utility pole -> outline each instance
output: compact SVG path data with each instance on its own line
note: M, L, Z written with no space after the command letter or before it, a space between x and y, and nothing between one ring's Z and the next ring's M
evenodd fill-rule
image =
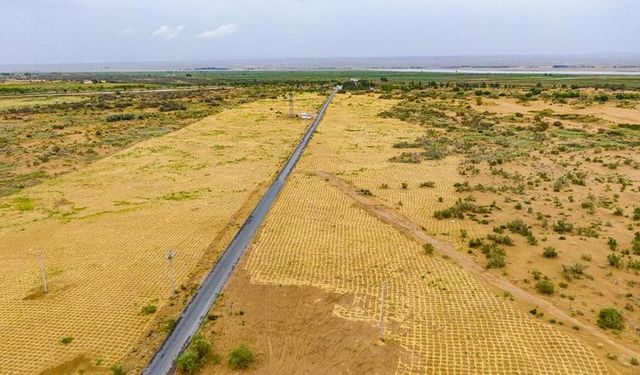
M381 294L380 315L380 329L379 336L380 340L384 341L384 317L385 309L386 287L386 281L382 282L381 290Z
M42 281L43 289L44 293L48 293L48 289L46 277L46 272L43 257L41 252L38 256L38 260L40 268Z
M294 97L292 93L290 93L288 94L289 106L289 117L291 118L295 117L294 104Z
M166 252L166 257L168 261L169 265L169 279L171 294L172 298L175 294L174 271L173 266L173 260L176 254L172 251L170 250Z

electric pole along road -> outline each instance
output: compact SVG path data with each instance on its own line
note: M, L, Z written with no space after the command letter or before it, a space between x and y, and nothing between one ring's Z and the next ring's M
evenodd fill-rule
M230 276L245 250L252 240L258 229L307 145L330 103L341 87L337 86L323 104L317 116L309 127L298 145L274 181L220 257L218 261L206 277L179 318L174 329L165 340L160 348L144 371L145 375L165 375L173 373L175 369L174 365L177 358L189 343L190 339L194 335Z

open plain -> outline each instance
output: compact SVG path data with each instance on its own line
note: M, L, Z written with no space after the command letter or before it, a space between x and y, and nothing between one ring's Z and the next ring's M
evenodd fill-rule
M5 266L0 276L0 353L0 373L14 374L140 373L161 345L202 280L243 223L294 148L311 121L289 117L289 92L294 93L296 112L316 113L333 84L343 85L254 240L193 341L176 363L179 373L368 373L389 374L634 373L640 357L640 283L640 158L640 97L636 78L614 78L605 86L600 78L432 75L369 72L329 73L202 73L165 77L158 73L150 84L136 76L116 75L101 89L124 92L95 94L72 83L6 83L11 95L0 98L0 179L0 258ZM41 91L48 87L78 90L58 97ZM166 255L170 249L176 254L172 262L175 294L171 293L172 274ZM363 75L359 81L345 79L351 75ZM48 290L43 289L41 266Z

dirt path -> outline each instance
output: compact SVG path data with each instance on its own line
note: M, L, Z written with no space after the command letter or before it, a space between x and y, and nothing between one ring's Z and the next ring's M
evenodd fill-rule
M613 340L603 332L572 317L565 312L548 301L522 289L481 266L468 256L456 250L452 244L438 240L428 235L418 226L395 210L380 203L375 198L362 195L351 185L328 172L321 171L316 174L352 198L362 208L373 216L394 227L407 236L421 243L431 243L436 250L458 263L462 268L480 277L495 287L508 292L516 299L543 308L545 312L574 326L578 327L585 333L598 340L606 343L620 353L619 359L620 363L628 364L631 357L640 358L640 353L633 350Z

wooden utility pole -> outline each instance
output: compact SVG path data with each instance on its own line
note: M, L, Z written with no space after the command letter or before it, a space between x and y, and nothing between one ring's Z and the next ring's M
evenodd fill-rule
M44 262L42 254L38 254L38 260L40 268L42 281L43 289L44 293L48 293L48 288L47 283L45 265L44 267Z
M175 256L175 253L170 250L166 252L166 257L168 261L169 265L169 281L171 293L172 298L175 294L175 286L174 275L173 262L172 262Z

